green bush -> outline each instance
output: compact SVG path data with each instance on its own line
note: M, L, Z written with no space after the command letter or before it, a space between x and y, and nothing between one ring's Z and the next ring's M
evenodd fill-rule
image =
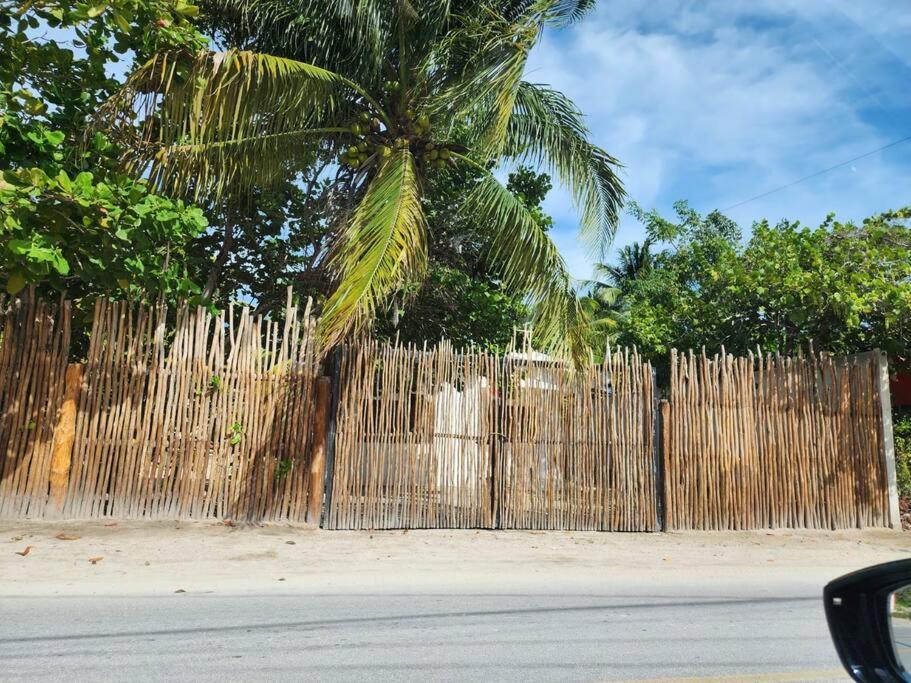
M897 483L900 496L911 498L911 413L907 412L901 414L895 414L893 421L893 430L895 446L896 470Z

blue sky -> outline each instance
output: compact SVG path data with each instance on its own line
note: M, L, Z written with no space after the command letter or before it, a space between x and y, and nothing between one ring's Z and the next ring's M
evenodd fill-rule
M624 162L623 178L630 196L644 206L670 214L673 201L686 198L699 212L729 206L911 135L911 0L602 0L597 10L579 25L547 33L530 58L526 80L550 84L570 96L586 114L594 141ZM792 218L815 226L832 210L842 219L859 219L881 210L911 204L911 145L910 141L727 212L747 230L754 220ZM577 221L567 194L555 189L545 202L556 221L554 236L574 276L588 279L592 261L575 238ZM614 243L616 247L642 237L642 230L631 217L624 215Z

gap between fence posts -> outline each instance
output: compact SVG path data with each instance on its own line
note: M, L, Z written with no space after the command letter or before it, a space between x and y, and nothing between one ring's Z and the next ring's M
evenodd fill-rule
M885 465L889 515L889 526L894 529L901 529L901 523L897 484L890 391L888 365L888 355L883 351L876 348L873 352L877 371L877 385L880 403L882 455Z
M661 420L656 369L652 366L650 375L651 387L651 404L648 408L651 416L651 435L653 480L653 495L655 519L655 527L657 531L663 530L663 506L662 493L663 487L662 483L663 479L662 462L661 437L663 427Z
M61 513L68 486L74 442L77 407L83 380L83 365L79 363L71 363L66 367L64 394L58 420L54 428L52 457L49 475L50 502L55 513Z
M337 346L333 351L330 363L329 376L331 380L329 393L328 424L326 442L326 459L324 471L324 487L325 493L322 497L322 513L319 520L319 527L328 527L331 511L334 477L335 446L337 429L337 417L340 389L340 350Z
M490 479L490 493L489 497L490 513L490 529L500 529L500 501L497 478L500 474L497 467L497 461L503 449L505 436L502 432L505 428L502 410L506 409L501 400L501 394L505 391L506 379L506 363L504 358L498 361L500 373L495 373L494 377L488 379L488 390L493 403L492 412L495 419L489 445ZM499 382L503 386L498 386Z
M318 525L320 521L324 495L326 464L326 455L330 402L331 378L324 376L317 378L314 394L315 403L312 446L309 471L308 490L308 508L306 520L308 524Z

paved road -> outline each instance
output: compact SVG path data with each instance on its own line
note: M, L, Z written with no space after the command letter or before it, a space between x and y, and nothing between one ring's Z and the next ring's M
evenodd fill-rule
M0 603L0 658L4 680L369 680L423 681L452 680L576 681L673 679L782 681L845 680L829 640L818 594L752 595L712 595L696 589L695 595L622 587L610 594L572 594L572 587L548 586L549 593L519 594L230 595L185 593L154 597L4 597Z

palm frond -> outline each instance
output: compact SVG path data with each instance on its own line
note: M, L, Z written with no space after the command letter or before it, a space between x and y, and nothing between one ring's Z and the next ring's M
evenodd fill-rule
M509 119L514 109L517 90L526 66L528 55L538 40L542 26L540 14L529 11L513 22L490 10L473 18L448 34L429 54L423 68L427 81L425 87L434 94L426 107L431 118L443 117L455 121L471 119L472 138L466 141L478 153L489 159L498 158L505 144Z
M338 286L325 304L320 323L322 338L328 347L371 320L379 306L406 281L423 273L427 263L426 222L421 203L421 191L414 159L410 151L406 148L397 150L383 162L367 187L364 195L340 238L331 261L339 276Z
M547 23L553 26L562 27L579 21L583 18L595 7L597 0L553 0L550 5L547 11Z
M560 93L546 86L523 82L517 88L515 110L510 117L504 154L516 160L545 167L569 190L580 215L580 235L595 253L603 254L613 238L620 210L626 195L617 172L620 167L619 162L603 150L588 141L588 131L581 113L570 100Z
M357 84L334 72L290 59L236 50L219 53L204 52L191 56L180 53L160 53L132 74L123 87L103 108L99 120L111 129L133 131L133 118L139 116L140 137L129 145L127 163L136 172L160 179L181 177L158 167L181 162L182 156L172 158L161 151L176 145L205 146L286 134L294 131L324 127L350 107L349 100L358 96L370 99ZM226 185L218 182L214 188L220 192ZM179 191L186 189L178 186L164 189Z
M597 0L498 0L495 4L497 11L505 18L514 21L533 12L542 15L550 25L561 26L580 20L595 7ZM493 3L470 3L473 7L465 9L469 10L479 8L488 7Z
M166 188L182 188L181 194L195 198L221 196L226 188L231 188L232 195L241 196L254 187L265 187L290 176L313 161L319 141L328 136L337 136L347 132L347 128L317 128L295 130L267 135L216 142L191 144L187 143L161 147L155 155L155 162L149 170L149 181L152 186Z
M222 35L229 41L244 41L241 46L351 73L357 73L362 81L368 83L381 75L383 62L391 37L392 13L388 0L204 0L201 5L215 32Z
M503 284L508 291L525 296L532 309L535 336L539 343L553 354L571 357L576 364L584 362L589 356L587 316L581 306L563 258L545 230L538 223L522 202L511 193L488 171L466 199L465 210L490 227L494 234L489 260L498 265Z

